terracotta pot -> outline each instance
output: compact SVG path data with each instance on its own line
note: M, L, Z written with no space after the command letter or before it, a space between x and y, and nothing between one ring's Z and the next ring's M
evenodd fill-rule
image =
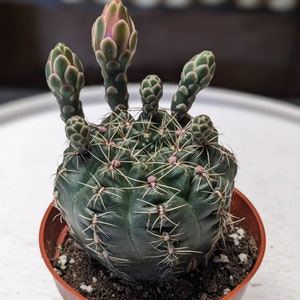
M65 222L61 222L58 216L58 210L51 204L48 208L42 220L39 236L39 241L41 253L44 261L49 270L54 278L56 284L60 293L65 300L78 299L86 299L63 280L54 270L51 263L52 260L57 258L60 254L57 246L62 244L68 232L68 227ZM243 219L240 224L250 235L254 237L258 247L258 256L255 265L245 279L228 294L221 299L223 300L235 300L242 299L247 287L248 283L258 269L262 261L264 255L266 242L265 232L262 222L258 213L249 200L239 191L235 189L232 201L231 211L233 215L242 219Z

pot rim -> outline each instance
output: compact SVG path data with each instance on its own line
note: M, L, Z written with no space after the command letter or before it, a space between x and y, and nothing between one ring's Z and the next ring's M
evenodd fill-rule
M259 251L256 261L253 267L249 273L233 290L219 300L228 300L232 299L232 297L238 294L243 288L247 286L247 285L259 268L262 262L265 253L266 245L266 234L264 226L261 218L258 212L254 206L246 196L240 191L236 188L234 188L234 193L238 195L245 203L251 211L252 213L255 217L259 229L260 239L260 244L258 245Z
M219 300L232 300L234 296L238 296L246 287L247 285L259 268L262 262L265 253L266 243L266 235L263 223L260 216L258 212L254 206L246 196L235 187L234 192L245 204L249 208L256 220L259 230L259 235L260 239L258 247L259 251L256 261L253 267L247 276L232 290L226 295ZM87 298L83 296L75 290L68 284L58 274L54 269L46 251L44 239L44 234L46 226L47 221L52 211L56 209L52 202L48 207L44 215L40 226L39 235L39 244L42 257L48 269L54 278L55 282L63 287L71 294L82 300L87 300ZM68 226L65 224L63 227L59 236L65 236L68 230ZM55 253L53 257L59 253L59 249L55 249Z

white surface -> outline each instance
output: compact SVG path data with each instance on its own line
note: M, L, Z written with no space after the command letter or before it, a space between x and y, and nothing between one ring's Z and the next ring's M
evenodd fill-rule
M235 92L210 88L200 93L190 114L208 114L222 134L221 139L224 145L229 145L238 157L240 169L237 176L236 185L251 201L255 205L263 220L267 235L267 245L265 257L261 267L250 283L244 300L288 299L299 300L300 260L300 216L300 190L299 186L300 158L300 107L285 104L268 99ZM27 299L52 300L61 299L50 274L42 261L38 244L38 232L41 219L52 198L53 176L65 146L64 125L59 116L59 109L53 96L50 93L24 99L12 104L0 106L0 204L0 243L1 247L0 264L0 299ZM84 89L81 96L88 121L97 122L101 116L108 111L108 106L102 98L103 88L93 87ZM175 86L165 86L164 99L161 106L168 107L171 96L175 91ZM132 85L130 89L131 98L130 107L140 106L137 97L138 86Z

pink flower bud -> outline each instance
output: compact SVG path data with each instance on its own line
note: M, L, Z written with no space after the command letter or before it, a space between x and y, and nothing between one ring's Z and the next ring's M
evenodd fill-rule
M128 13L127 9L123 4L121 0L113 0L105 6L101 15L94 23L92 29L92 45L98 62L102 67L108 62L113 60L119 62L121 67L122 66L128 67L135 52L137 41L137 33L133 22Z

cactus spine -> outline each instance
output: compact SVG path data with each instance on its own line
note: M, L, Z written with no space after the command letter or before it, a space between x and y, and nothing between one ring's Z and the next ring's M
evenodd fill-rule
M207 256L224 233L230 220L230 206L237 166L234 155L218 142L218 133L209 117L205 115L192 117L187 114L198 92L209 84L215 70L215 61L212 52L205 51L194 57L184 66L178 90L174 95L171 105L171 113L159 107L159 101L162 96L163 88L161 79L155 75L149 75L142 81L140 89L142 108L140 115L133 117L128 109L128 99L126 70L135 51L137 35L133 23L121 1L115 0L107 4L102 15L95 22L92 32L92 42L97 61L101 67L106 93L106 99L112 111L100 124L90 124L84 118L79 99L79 92L83 85L83 70L77 56L60 43L51 51L46 67L47 82L59 103L67 137L70 141L56 175L54 192L56 203L76 240L91 256L118 275L129 279L156 280L168 279L196 268L200 261Z

